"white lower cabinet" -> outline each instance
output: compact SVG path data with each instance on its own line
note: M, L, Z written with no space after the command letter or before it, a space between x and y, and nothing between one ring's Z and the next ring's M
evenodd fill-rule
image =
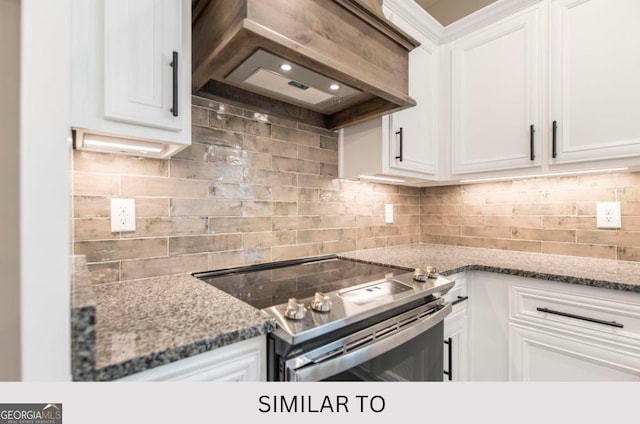
M570 382L593 381L640 381L640 294L482 271L469 271L451 278L465 282L469 300L454 306L454 311L445 320L445 342L444 371L452 373L452 381L486 381L498 382L515 381ZM457 283L447 296L447 301L455 301L460 295ZM446 373L443 380L450 381Z
M224 382L243 381L247 382L266 381L266 337L259 336L216 349L191 357L122 378L117 381L183 381L206 382Z

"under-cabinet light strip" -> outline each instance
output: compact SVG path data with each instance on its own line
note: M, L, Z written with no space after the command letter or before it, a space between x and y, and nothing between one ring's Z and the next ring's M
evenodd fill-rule
M158 153L162 152L162 148L146 146L142 146L122 143L113 142L97 140L85 138L83 143L88 146L103 147L118 149L132 150L134 151L147 152Z
M533 178L546 177L567 176L583 174L606 173L626 171L630 168L624 167L619 168L597 169L593 170L573 171L560 172L541 174L534 174L511 176L486 178L462 180L458 181L461 183L490 182L519 179Z
M367 180L383 182L400 183L406 182L406 180L397 178L383 177L376 176L360 175L358 178L362 180Z

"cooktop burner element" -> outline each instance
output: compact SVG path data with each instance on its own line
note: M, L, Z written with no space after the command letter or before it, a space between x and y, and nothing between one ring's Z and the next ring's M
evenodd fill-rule
M429 278L425 282L415 280L413 272L403 268L378 265L338 258L334 255L297 260L270 263L192 274L198 278L261 310L266 314L276 319L277 325L276 333L284 340L294 343L305 341L366 319L382 312L405 306L412 303L437 300L453 286L453 282L443 277Z

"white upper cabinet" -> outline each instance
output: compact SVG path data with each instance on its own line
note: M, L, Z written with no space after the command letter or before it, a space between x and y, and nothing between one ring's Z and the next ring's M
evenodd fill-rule
M72 54L72 125L76 131L76 148L160 157L167 157L191 143L191 1L185 0L74 0L72 12L73 25Z
M541 8L536 6L497 22L452 42L451 49L451 173L455 175L479 172L535 167L540 165L541 139L541 83L540 31Z
M413 2L385 1L384 6L385 13L389 20L420 42L420 46L412 50L409 55L409 95L417 101L416 106L385 116L347 127L341 131L340 150L340 160L341 176L345 178L354 178L363 175L378 177L393 177L399 183L435 179L438 172L438 138L440 58L440 46L434 40L427 24L436 22Z
M551 49L550 76L550 125L556 124L555 153L552 163L560 163L621 158L640 155L640 60L640 2L636 0L573 0L551 1L550 44Z

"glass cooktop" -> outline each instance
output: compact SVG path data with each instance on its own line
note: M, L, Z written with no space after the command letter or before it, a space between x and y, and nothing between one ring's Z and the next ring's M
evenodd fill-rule
M312 296L317 292L325 293L385 278L389 274L398 275L408 273L407 269L377 265L342 259L332 256L271 263L214 271L193 274L194 276L235 297L259 309L263 309L268 307L285 303L291 298L303 299Z

